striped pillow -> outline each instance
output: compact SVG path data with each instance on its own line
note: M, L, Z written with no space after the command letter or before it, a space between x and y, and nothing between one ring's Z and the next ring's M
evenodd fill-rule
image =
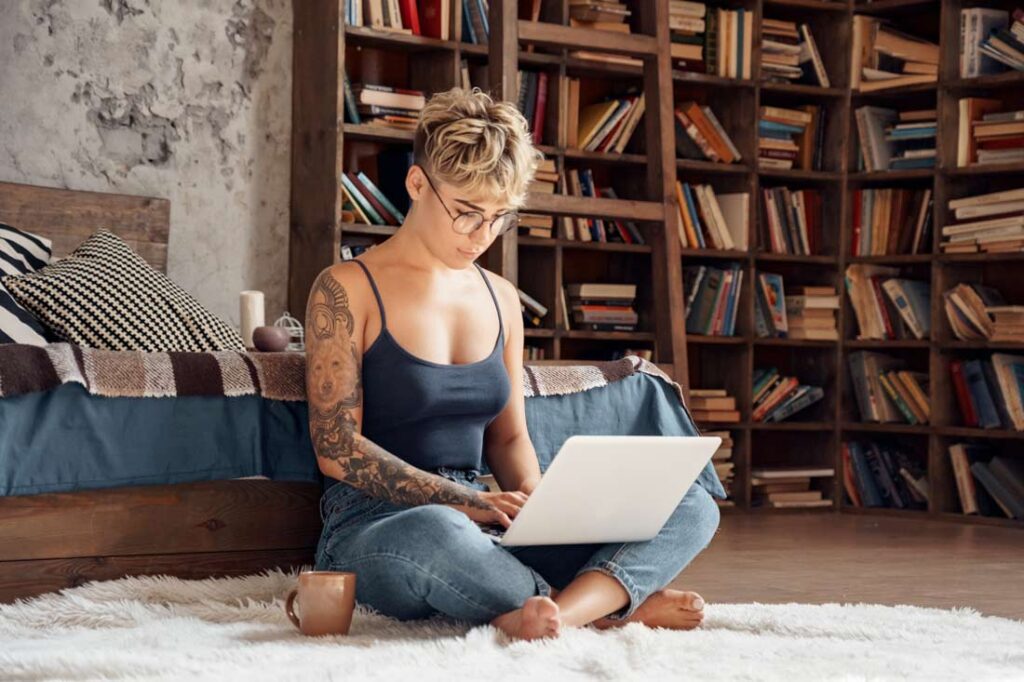
M20 275L33 272L47 265L51 261L52 243L49 239L0 223L0 275ZM18 343L42 346L53 340L39 321L19 304L0 282L0 343Z
M60 339L84 347L112 350L169 351L245 350L240 333L201 305L198 301L162 273L154 269L117 235L105 229L100 229L84 241L67 257L57 260L35 273L0 279L19 303L32 312Z

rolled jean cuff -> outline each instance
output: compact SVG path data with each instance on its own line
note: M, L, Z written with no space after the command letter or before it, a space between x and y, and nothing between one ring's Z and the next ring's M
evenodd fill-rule
M577 572L577 576L588 570L596 570L617 580L624 588L629 596L629 602L619 610L604 616L610 620L624 620L630 617L643 602L647 596L642 594L640 589L630 576L627 571L617 564L609 560L601 560L597 562L586 565Z
M524 564L530 571L534 578L534 580L537 586L537 595L541 596L550 597L552 589L551 586L543 577L539 572L530 566Z

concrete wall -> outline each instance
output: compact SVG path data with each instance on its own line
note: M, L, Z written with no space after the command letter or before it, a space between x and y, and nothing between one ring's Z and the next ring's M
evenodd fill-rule
M0 180L78 189L164 197L172 202L168 275L217 314L238 326L238 291L249 288L265 291L268 323L282 313L286 298L291 93L291 0L0 0Z

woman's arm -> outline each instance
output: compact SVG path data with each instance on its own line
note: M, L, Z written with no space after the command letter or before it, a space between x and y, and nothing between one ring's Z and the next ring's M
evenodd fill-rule
M498 288L504 301L503 316L508 322L509 332L504 351L504 360L511 386L510 397L504 409L489 425L485 434L485 455L488 466L503 491L519 490L529 494L540 480L541 474L537 456L528 433L525 412L525 401L522 387L524 338L523 325L518 293L514 285L502 278L493 275L492 280L500 284Z
M320 470L327 476L349 483L373 496L404 505L420 505L430 503L462 505L487 510L496 508L481 497L478 491L413 466L361 435L362 403L361 369L362 349L362 330L357 328L343 281L351 275L344 272L347 268L333 266L322 271L314 283L307 303L305 333L307 358L306 385L311 437Z

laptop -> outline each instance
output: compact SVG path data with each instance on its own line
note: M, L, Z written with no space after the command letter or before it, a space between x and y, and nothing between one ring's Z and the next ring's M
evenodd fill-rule
M720 437L678 436L574 435L567 439L509 527L485 523L480 527L496 543L507 546L619 542L648 540L656 536L721 443Z

